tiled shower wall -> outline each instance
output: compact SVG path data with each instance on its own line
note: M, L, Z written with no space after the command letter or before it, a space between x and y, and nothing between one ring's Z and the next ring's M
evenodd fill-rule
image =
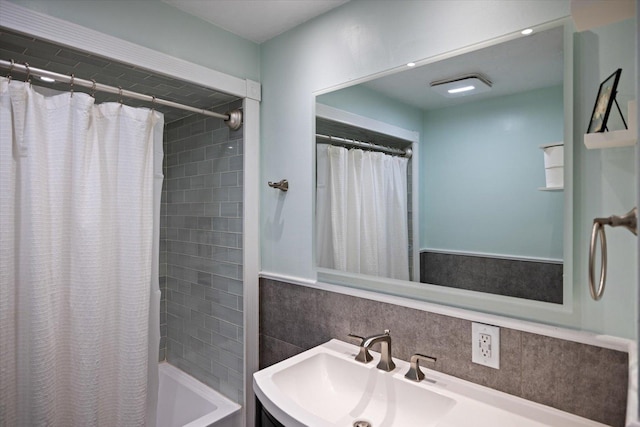
M230 131L221 120L200 115L194 115L169 124L165 127L165 142L164 182L161 211L161 285L163 293L161 312L161 344L160 357L237 402L243 403L243 274L242 255L243 147L242 130ZM241 106L241 100L215 110L224 112Z
M393 342L393 357L408 361L412 354L421 353L438 358L433 369L470 381L604 423L613 426L624 426L628 383L628 353L501 327L500 336L500 370L471 363L471 322L467 320L283 282L261 278L260 283L260 368L265 367L332 339L350 341L346 334L370 335L390 329ZM374 346L374 351L379 351L379 346Z

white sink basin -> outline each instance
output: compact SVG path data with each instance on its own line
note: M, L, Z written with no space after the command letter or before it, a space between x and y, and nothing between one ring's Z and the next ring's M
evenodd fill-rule
M430 426L447 427L472 425L476 427L515 426L554 426L563 427L604 425L586 419L427 369L422 368L427 379L419 383L403 378L410 364L394 358L397 368L391 372L384 372L375 368L380 356L373 352L374 360L365 365L354 360L359 347L336 340L331 341L281 362L254 374L254 391L267 411L287 427L353 426L356 421L367 421L371 427L389 427Z

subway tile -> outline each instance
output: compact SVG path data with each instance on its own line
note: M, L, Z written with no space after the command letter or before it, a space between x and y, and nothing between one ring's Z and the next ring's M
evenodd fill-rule
M181 178L185 176L185 165L183 164L176 164L174 165L168 166L165 173L165 180L170 179L168 180L172 179Z
M201 245L197 245L197 250L198 248L197 255L198 257L207 259L211 259L212 257L213 250L213 246L200 244Z
M238 184L238 172L232 171L234 172L229 172L221 173L221 180L220 184L221 186L230 187L236 187Z
M218 328L213 331L218 333L223 336L237 341L241 341L243 337L239 332L239 328L238 326L228 322L218 320Z
M230 129L225 126L218 129L217 129L212 132L212 143L215 144L227 141L229 137L229 130Z
M196 310L190 310L189 315L189 321L190 325L192 325L197 328L206 328L206 320L208 317L207 315Z
M214 288L205 288L204 291L204 298L217 304L234 309L238 308L237 300L237 296Z
M236 155L238 156L234 156L229 159L229 170L236 171L242 171L243 169L243 156L241 155Z
M191 179L191 184L190 188L195 189L200 189L205 188L205 176L201 175L197 175L199 176L192 176ZM196 175L198 172L197 167L196 169Z
M185 349L184 358L188 361L199 367L210 366L211 360L204 357L197 352L191 349L195 348L191 346L190 348Z
M167 311L168 315L175 315L173 316L184 318L187 314L187 309L184 305L180 305L171 301L167 301ZM171 327L171 323L169 320L168 323L167 323L170 329Z
M204 132L205 130L205 124L204 120L201 120L190 125L190 132L192 135L196 135Z
M220 215L220 203L218 202L213 202L211 203L205 203L204 206L204 215L211 216L215 217Z
M196 163L197 167L197 173L200 175L208 175L213 173L213 161L209 160L201 160Z
M243 282L240 280L236 280L230 279L227 283L227 292L237 295L242 296L244 288L243 287Z
M201 216L205 216L205 204L196 202L197 203L192 203L186 204L187 207L190 215Z
M239 203L235 202L221 202L220 205L220 215L224 217L238 217L239 215Z
M198 279L197 283L205 287L210 287L211 285L211 273L201 272L203 271L198 271Z
M243 315L241 311L236 310L213 303L211 303L212 311L211 315L220 319L222 319L236 325L242 325L243 321Z
M204 184L206 188L219 188L220 186L220 180L221 174L217 172L213 172L213 173L205 175L205 180ZM213 164L212 162L212 166L213 168Z
M213 224L213 219L209 217L198 217L197 229L202 230L212 230Z
M230 167L230 161L228 157L222 157L224 158L216 157L213 152L211 156L212 157L207 157L207 159L212 159L213 161L213 165L214 171L220 173L225 172L231 170Z
M212 331L212 345L231 353L237 357L242 357L243 353L243 344L236 340L217 333Z
M178 164L187 164L191 162L191 152L189 151L183 151L179 153L178 154Z
M204 342L208 344L212 344L212 332L203 328L197 328L196 335L197 338Z
M221 202L230 201L230 188L221 187L219 188L213 188L210 190L211 194L211 201Z
M168 301L169 301L174 304L179 304L177 305L184 306L185 304L185 300L184 298L185 294L180 292L173 291L169 291L168 296Z
M197 162L196 165L200 162L205 160L206 154L206 149L204 146L195 149L191 151L191 161L193 162Z
M166 342L167 344L167 352L166 357L168 361L173 355L173 357L182 358L184 347L183 349L183 344L177 341L168 338Z
M231 370L238 372L242 372L243 368L243 363L242 359L231 353L223 350L220 350L220 363L225 366Z
M218 360L212 360L211 367L211 371L213 375L221 379L222 380L226 380L228 377L229 368L220 363Z
M215 275L227 277L232 278L238 278L238 272L237 265L224 262L216 261L212 260L207 266L209 268L205 271L209 271Z
M206 299L205 296L205 290L211 289L207 287L202 285L192 283L191 285L190 283L190 295L196 298L202 299Z
M223 232L227 232L229 227L228 226L228 219L226 218L218 217L214 217L212 223L212 229L216 231Z
M229 221L224 215L236 220L241 217L242 200L229 202L229 188L233 188L232 196L238 198L238 189L242 184L242 174L231 170L231 162L237 167L243 141L228 140L230 132L219 119L190 116L170 124L166 129L165 158L165 179L162 198L163 232L166 266L167 303L164 309L167 333L165 354L167 359L207 384L214 384L219 391L222 387L233 398L243 400L243 376L233 369L243 370L242 326L242 281L241 223ZM160 83L150 79L148 83Z
M213 117L208 117L205 121L205 130L208 131L216 130L221 128L224 124L222 119L220 119Z
M228 226L228 230L229 232L242 233L243 229L243 226L242 219L238 218L229 218L227 221Z

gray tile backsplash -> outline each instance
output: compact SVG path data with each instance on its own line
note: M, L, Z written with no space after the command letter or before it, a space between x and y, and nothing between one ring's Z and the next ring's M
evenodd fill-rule
M501 327L501 358L499 370L471 363L471 321L409 308L262 278L260 282L260 367L265 367L334 338L348 342L347 333L367 335L390 329L393 339L394 357L407 361L413 353L423 353L437 358L436 370L511 394L544 404L613 426L623 426L625 419L628 373L628 353L563 340Z
M424 251L420 251L420 281L424 283L515 297L558 304L562 304L563 296L563 264L543 261L530 261L484 256L480 256Z
M242 131L230 131L220 119L194 115L167 125L165 131L165 173L161 212L161 265L163 293L161 320L161 357L240 404L244 401L243 364L242 203L243 144ZM239 101L219 108L220 112L241 107Z

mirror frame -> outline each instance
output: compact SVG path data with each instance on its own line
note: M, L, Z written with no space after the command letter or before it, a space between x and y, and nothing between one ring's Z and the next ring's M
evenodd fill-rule
M579 321L576 317L574 302L578 294L573 282L574 273L573 252L573 159L574 155L573 86L573 35L575 31L570 18L563 18L533 27L538 32L562 26L564 51L563 101L564 105L564 176L563 249L563 304L556 304L435 285L352 273L318 267L315 246L316 239L315 232L316 222L314 205L313 263L316 270L318 285L337 285L384 295L403 298L418 302L431 303L516 318L571 327ZM437 55L415 62L415 67L419 67L523 37L519 31L452 51ZM388 75L404 71L408 68L404 65L398 67L314 92L313 125L313 142L315 133L316 103L318 96L363 83ZM315 149L313 159L315 168ZM417 156L417 149L413 154Z

